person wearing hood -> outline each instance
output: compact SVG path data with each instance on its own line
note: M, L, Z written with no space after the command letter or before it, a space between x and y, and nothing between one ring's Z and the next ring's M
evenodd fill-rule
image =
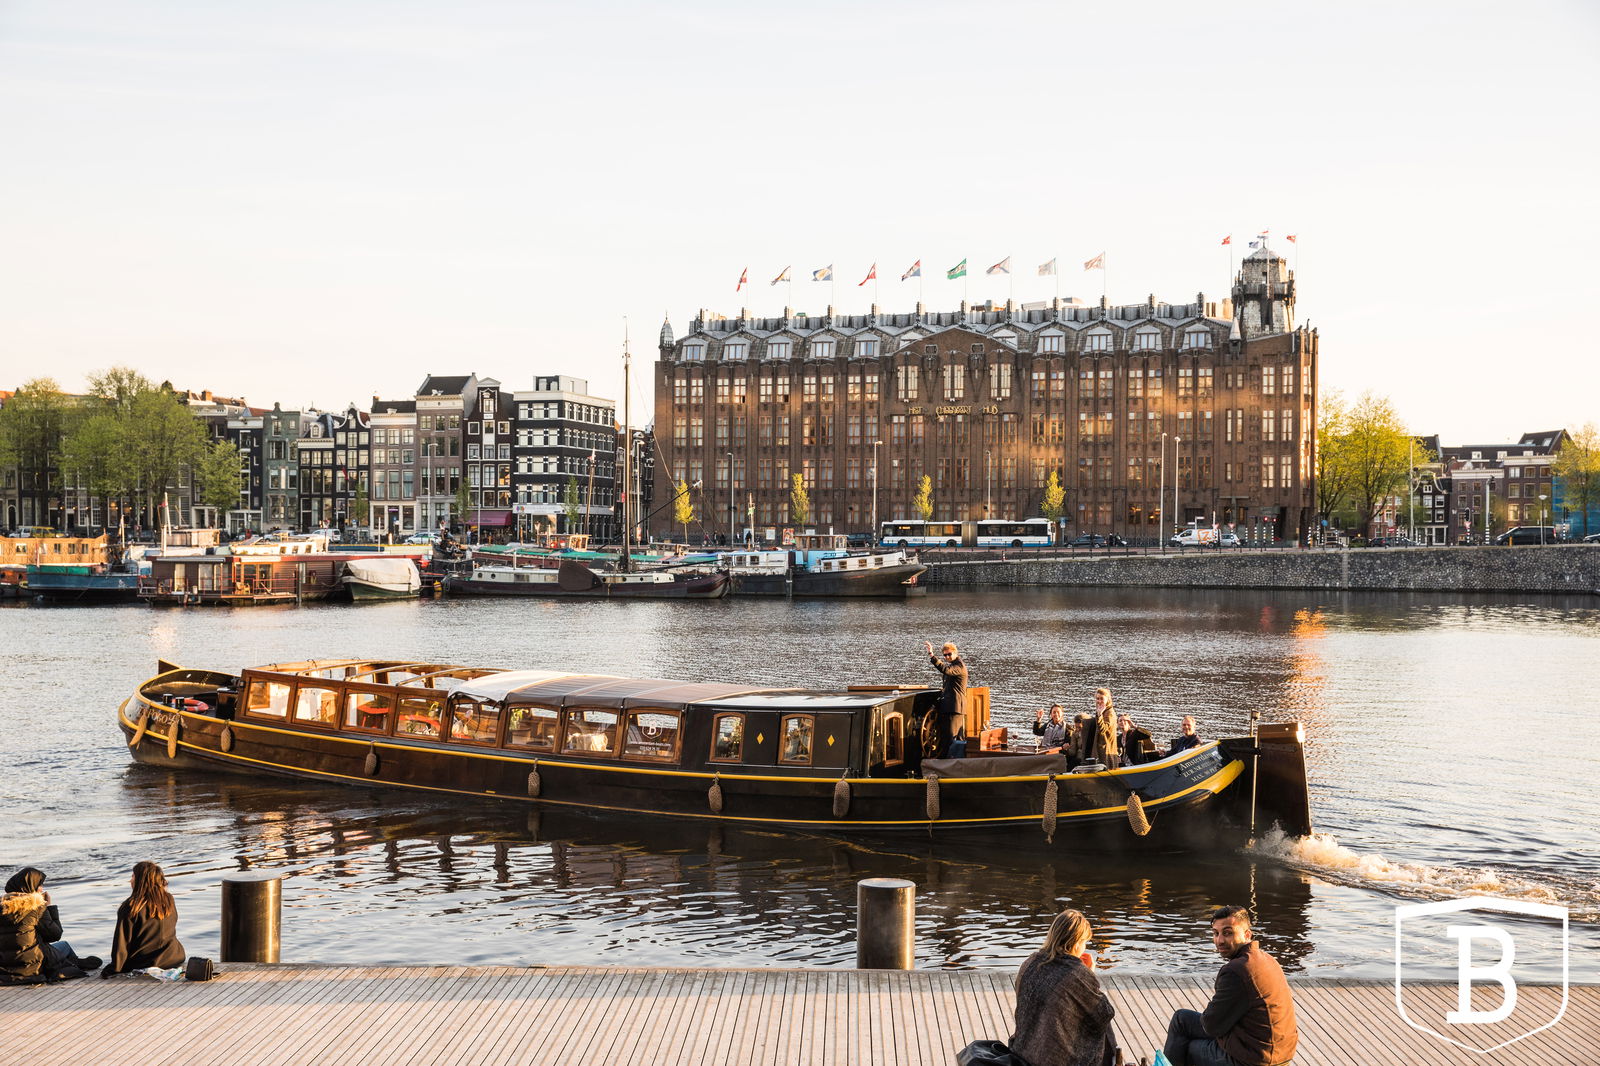
M102 961L94 957L79 959L63 938L58 909L42 887L46 876L36 868L26 867L12 876L5 885L5 895L0 900L0 984L33 984L78 978L99 967Z

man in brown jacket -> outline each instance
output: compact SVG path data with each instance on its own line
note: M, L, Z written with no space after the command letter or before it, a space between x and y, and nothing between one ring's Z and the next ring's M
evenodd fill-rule
M1249 914L1243 906L1222 906L1213 913L1211 925L1215 949L1226 961L1215 980L1213 997L1203 1013L1182 1009L1172 1015L1163 1052L1174 1066L1278 1066L1291 1061L1297 1046L1297 1031L1291 992L1279 964L1253 941Z

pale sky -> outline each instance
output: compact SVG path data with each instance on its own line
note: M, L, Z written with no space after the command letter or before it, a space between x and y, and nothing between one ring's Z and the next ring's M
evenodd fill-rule
M792 265L794 307L821 314L830 294L809 272L833 264L839 313L865 312L873 290L855 285L876 261L884 310L910 310L918 291L899 274L921 258L930 309L954 309L964 293L943 271L966 256L973 302L1014 291L982 269L1010 255L1019 302L1054 294L1035 266L1059 256L1062 294L1098 300L1103 278L1080 264L1104 250L1112 303L1226 295L1229 233L1238 252L1261 229L1298 270L1300 319L1321 329L1323 386L1388 393L1413 429L1468 444L1600 418L1600 360L1588 318L1598 289L1600 10L1594 3L986 3L529 3L282 0L273 4L3 0L0 12L0 389L44 373L76 391L91 373L122 363L183 387L325 409L410 395L426 373L479 373L525 389L537 373L585 376L602 395L619 396L624 315L635 343L635 421L649 418L649 367L664 310L680 333L697 309L776 315L788 292L766 282ZM734 295L744 267L754 285Z

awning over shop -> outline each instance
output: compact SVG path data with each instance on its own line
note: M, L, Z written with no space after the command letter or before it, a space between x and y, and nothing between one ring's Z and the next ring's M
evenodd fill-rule
M468 511L469 523L481 527L504 527L512 524L513 516L511 510L489 509Z

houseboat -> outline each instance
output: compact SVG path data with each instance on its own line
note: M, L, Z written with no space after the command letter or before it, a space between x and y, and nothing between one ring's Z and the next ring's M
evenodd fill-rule
M599 597L622 599L716 599L727 594L730 579L725 572L694 573L663 570L598 570L579 560L566 557L551 557L523 565L519 559L508 565L475 565L471 570L447 576L443 582L449 595L466 595Z
M351 559L347 562L344 580L352 599L358 601L415 598L421 594L423 573L413 558L378 556L380 557Z
M362 786L382 786L626 816L649 815L845 833L939 832L983 841L1170 848L1208 846L1279 823L1290 835L1311 832L1303 747L1298 723L1277 724L1249 737L1207 742L1181 753L1124 769L1069 767L1062 756L975 749L968 758L928 759L919 740L939 692L931 688L874 686L811 690L561 672L351 659L282 663L232 673L164 664L118 706L117 722L136 761L181 770L225 770ZM969 723L987 741L987 691L974 690Z
M720 564L730 574L732 595L815 597L902 597L921 588L916 583L927 567L905 550L852 553L847 548L845 536L832 534L799 534L792 550L770 551L736 551L723 556Z
M128 549L104 535L92 537L52 534L0 539L0 580L7 588L6 595L31 597L44 602L81 604L132 602L136 597L142 566L143 548Z

